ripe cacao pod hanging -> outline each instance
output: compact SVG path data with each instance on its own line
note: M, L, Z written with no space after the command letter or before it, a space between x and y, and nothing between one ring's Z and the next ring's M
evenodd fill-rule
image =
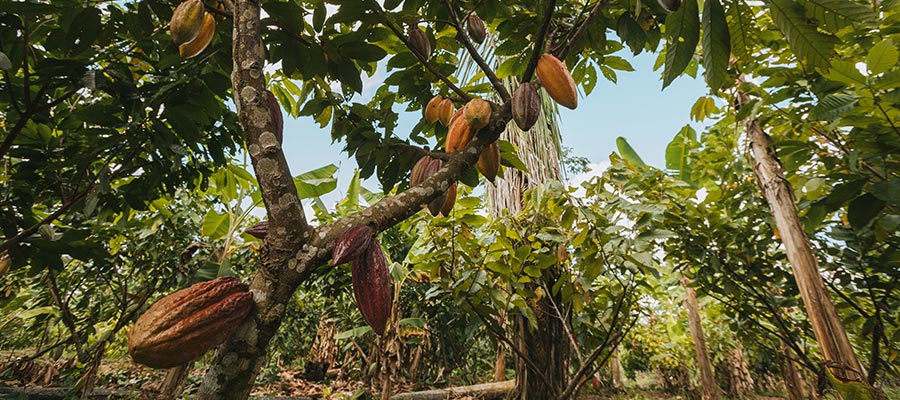
M244 233L250 234L250 235L259 239L263 239L267 236L268 226L268 221L262 221L246 229Z
M456 111L455 106L452 100L445 98L440 103L438 107L438 118L444 126L449 126L451 120Z
M199 357L209 350L221 344L238 329L253 307L253 298L247 285L232 277L222 277L214 280L198 283L164 297L152 305L136 322L130 332L128 343L129 352L135 362L154 368L169 368L184 364Z
M512 98L512 115L516 124L521 130L526 131L530 130L537 121L541 110L541 102L540 97L534 85L530 83L526 82L518 86Z
M474 13L467 16L467 30L471 39L475 42L479 44L483 43L486 37L486 29L483 20Z
M387 321L390 317L392 305L392 284L386 258L377 239L371 242L366 252L352 261L351 274L353 291L357 306L366 322L376 334L383 335Z
M658 0L659 5L667 11L671 12L675 12L676 11L680 8L682 1L683 0Z
M432 216L437 216L440 212L444 205L447 200L447 192L445 191L430 202L429 202L427 206ZM428 167L425 172L425 178L429 177L433 175L442 167L443 161L439 159L432 159Z
M275 126L276 130L275 135L279 143L279 144L283 144L283 124L284 126L282 111L280 105L275 96L271 91L267 90L266 89L269 110Z
M205 11L203 2L200 0L186 0L177 6L170 22L170 35L176 45L187 43L195 39L198 35L204 23Z
M451 153L455 152L465 147L469 142L473 136L474 132L466 118L456 118L450 125L446 140L445 146L446 152Z
M433 158L428 155L425 155L416 162L411 171L410 176L410 187L416 186L428 178L425 174Z
M203 22L200 31L194 39L186 43L179 45L179 54L181 57L186 59L191 58L199 54L210 44L215 32L216 24L216 19L212 14L207 12L204 16Z
M332 261L332 265L339 265L353 260L365 254L369 247L375 239L374 237L375 233L373 229L366 225L361 225L352 227L345 231L338 239L333 250Z
M440 211L443 216L449 216L454 206L457 195L457 184L455 181L448 189L446 195L446 199Z
M578 97L577 90L573 79L567 68L561 61L551 54L545 54L540 57L537 66L536 73L547 93L559 104L571 109L577 108Z
M493 142L481 153L477 162L476 166L480 173L492 183L493 183L500 169L500 152L498 142Z
M411 50L418 54L426 60L430 58L432 51L431 45L426 33L414 25L410 25L407 30L407 34L409 39L409 43Z
M464 118L468 121L472 130L475 131L479 130L484 127L489 123L492 111L491 104L487 101L475 98L468 102L464 108L463 114Z
M427 122L432 123L436 122L439 118L439 106L442 102L443 98L441 95L436 95L428 102L425 108L424 113L425 118Z

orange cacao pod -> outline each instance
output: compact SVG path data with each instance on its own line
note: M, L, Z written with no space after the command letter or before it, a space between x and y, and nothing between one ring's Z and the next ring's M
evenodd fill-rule
M537 66L536 73L547 93L559 104L571 109L576 109L578 100L577 90L573 78L564 64L554 56L550 54L545 54L540 57Z
M205 13L202 25L196 37L192 40L186 43L179 45L179 54L183 59L191 58L199 54L210 44L215 32L216 24L216 18L209 12Z
M198 35L204 22L205 16L204 3L200 0L186 0L177 6L170 22L170 35L177 46L186 43L195 39Z
M376 334L382 335L391 313L392 303L392 284L387 265L387 260L378 241L373 239L365 253L353 260L351 267L352 286L357 306L366 322Z
M438 118L444 126L449 126L451 120L456 111L455 106L452 101L452 100L444 98L440 103L438 107Z
M457 193L457 184L455 181L448 189L446 195L446 199L440 211L441 214L445 216L449 216L455 204Z
M514 93L512 100L512 116L517 126L524 131L528 131L536 123L541 111L541 104L540 97L534 85L526 82L521 84Z
M473 131L477 131L486 126L489 122L492 111L491 104L487 101L475 98L468 102L464 108L463 115L468 122Z
M465 147L469 142L473 136L474 132L466 118L456 118L450 125L446 140L445 148L448 153L453 153Z
M432 51L430 42L425 32L418 28L418 26L410 25L408 28L407 33L411 50L418 54L426 60L430 58Z
M492 183L493 183L500 169L500 152L498 144L495 142L489 145L480 155L476 165L480 173Z
M471 39L475 42L479 44L483 43L486 37L486 29L483 20L474 13L467 16L467 30Z
M238 329L253 307L253 299L247 285L232 277L222 277L211 281L201 282L166 296L155 303L138 319L130 331L128 346L132 359L136 362L154 368L169 368L184 364L199 357L207 351L221 344Z
M268 221L262 221L246 229L244 233L250 234L250 235L259 239L263 239L267 236L268 226Z
M375 233L373 229L365 225L361 225L352 227L345 231L338 239L333 250L332 261L332 265L339 265L353 260L363 255L375 239Z
M275 135L279 143L279 144L283 144L283 124L284 126L282 111L280 105L275 96L270 90L266 90L269 110L275 126L276 130Z
M439 111L439 106L442 102L443 98L441 95L436 95L428 102L425 108L424 113L425 119L430 123L435 123L438 119Z

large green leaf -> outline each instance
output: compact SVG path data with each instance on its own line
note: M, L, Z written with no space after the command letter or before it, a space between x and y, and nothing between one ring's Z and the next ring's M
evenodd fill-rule
M704 4L702 45L703 53L703 64L707 85L714 94L726 80L731 47L730 40L730 34L727 23L724 10L719 0L706 0Z
M859 3L854 0L802 0L804 6L808 12L808 15L822 24L825 29L834 32L844 27L856 24L867 24L876 22L877 17L870 7Z
M700 27L698 0L686 0L677 11L668 15L665 23L667 35L666 56L665 66L663 74L663 88L667 87L672 81L682 73L691 61L699 41Z
M624 137L617 137L616 142L618 150L623 159L633 165L638 166L646 166L645 163L627 141Z
M231 223L229 214L227 213L220 214L214 210L209 210L203 220L201 231L203 235L208 237L213 241L224 237L228 232Z
M885 39L874 45L869 52L866 60L867 68L872 75L878 75L886 71L895 66L900 58L900 51L898 51L897 46L889 39Z
M768 0L769 12L778 29L783 33L791 49L801 62L811 69L818 68L827 70L831 59L834 55L834 46L837 40L834 36L820 32L812 21L806 17L804 7L792 0Z
M336 188L337 184L334 174L338 168L335 164L330 164L323 167L299 175L294 178L294 182L297 187L299 197L302 199L317 197L321 196L332 191Z
M855 107L858 99L856 96L843 94L830 94L818 102L813 109L813 117L818 120L825 121L833 120L850 111Z
M666 169L677 172L678 178L686 182L690 182L691 169L689 154L691 150L699 147L699 143L696 138L696 131L687 124L675 136L666 148Z
M753 12L747 4L743 1L730 1L728 5L726 17L730 36L731 52L737 57L741 59L747 59L756 40L755 35L755 22Z

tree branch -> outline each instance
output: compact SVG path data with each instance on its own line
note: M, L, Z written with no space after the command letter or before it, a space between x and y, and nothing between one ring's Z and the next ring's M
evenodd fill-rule
M569 54L571 50L581 39L588 26L599 13L605 2L604 0L598 0L586 18L577 26L574 34L564 43L551 50L551 53L561 60L564 60Z
M522 78L522 82L529 82L533 77L538 61L545 51L545 41L556 5L556 0L548 0L548 6L545 11L544 20L536 38L530 59Z
M29 236L37 232L40 227L53 221L84 199L87 195L95 187L92 184L90 187L74 196L70 201L62 205L61 207L51 214L43 218L41 221L22 231L13 237L0 244L0 252L4 251L17 244Z
M456 39L465 47L472 58L485 74L488 79L504 103L511 101L511 95L500 79L498 78L493 70L487 63L477 50L468 36L462 27L462 23L459 19L455 9L448 0L443 0L452 18L455 22L455 26L458 32Z
M61 318L65 326L70 330L71 340L73 341L80 360L83 362L87 356L83 349L84 342L78 332L77 327L74 322L74 318L68 306L62 300L56 276L52 268L48 268L48 288L52 298L59 309Z

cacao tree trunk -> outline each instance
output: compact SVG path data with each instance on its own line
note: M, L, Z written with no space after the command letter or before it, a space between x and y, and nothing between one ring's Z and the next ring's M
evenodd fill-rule
M826 362L835 376L847 380L866 381L866 374L850 343L844 327L827 292L819 269L818 262L798 215L792 187L786 178L782 167L774 152L771 139L762 129L758 120L749 118L744 124L754 162L753 167L754 174L771 210L782 240L803 302L817 342Z
M728 398L733 399L746 398L752 393L753 387L753 380L750 374L749 368L745 359L741 348L729 349L718 365L720 381L724 386L725 392Z
M778 359L783 379L785 390L788 396L788 400L804 400L803 380L794 362L791 357L791 350L789 346L782 341L781 351L778 355Z
M190 362L180 366L168 369L160 387L158 399L161 400L172 400L180 398L183 390L183 386L185 379L191 370L194 362Z
M719 389L715 381L711 362L702 327L698 304L694 290L689 286L689 282L687 278L682 275L681 282L686 294L685 303L688 312L690 332L694 343L703 394L702 395L704 400L717 400L719 396Z
M530 370L524 360L517 358L516 367L517 379L517 398L521 400L535 400L556 399L567 388L569 346L563 325L564 321L560 320L552 310L549 299L545 297L538 301L536 307L537 329L532 329L525 317L517 317L517 322L520 329L521 338L520 343L522 353L531 359L533 363L542 368L540 377L536 371Z

